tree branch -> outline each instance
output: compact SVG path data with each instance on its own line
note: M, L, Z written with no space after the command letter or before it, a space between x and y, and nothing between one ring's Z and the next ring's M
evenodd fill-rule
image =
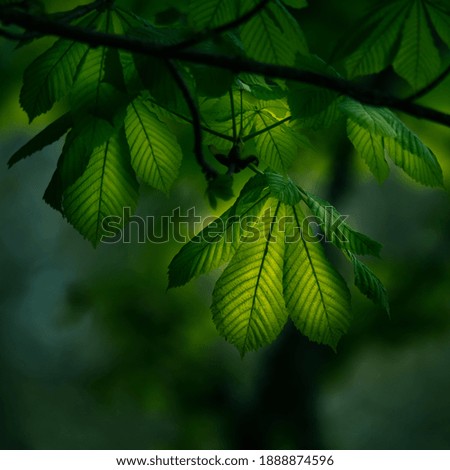
M204 157L202 142L202 128L200 114L197 106L186 83L181 75L172 61L167 61L166 64L171 74L183 95L191 114L194 133L194 153L197 161L203 172L208 180L212 179L218 175L215 169L209 166Z
M103 46L126 50L133 53L139 53L165 59L176 59L182 61L212 66L236 72L246 72L269 77L289 80L304 83L331 90L341 94L355 99L365 104L380 107L387 107L410 115L415 117L424 119L450 127L450 115L376 90L372 90L350 81L340 78L328 76L287 66L268 64L237 56L233 57L189 50L174 51L167 50L167 46L148 42L135 38L86 30L78 27L53 21L45 17L32 15L28 13L15 10L0 9L0 20L5 24L15 24L25 29L89 44L94 47Z
M450 64L446 69L431 82L426 86L420 90L409 96L404 99L406 101L415 101L424 96L430 92L443 82L450 73Z

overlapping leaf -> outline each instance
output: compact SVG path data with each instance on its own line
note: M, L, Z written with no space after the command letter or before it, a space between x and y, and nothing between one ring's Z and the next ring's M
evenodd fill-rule
M154 114L143 100L138 98L129 105L125 120L125 129L131 156L131 163L138 177L151 186L167 193L177 176L182 157L181 149L174 135L164 123Z
M396 73L408 82L414 90L420 89L429 83L439 74L441 63L439 52L435 40L435 29L446 43L449 36L447 27L450 23L448 15L430 2L424 2L420 0L393 0L381 8L377 5L376 9L369 14L367 20L362 22L365 38L358 47L345 61L346 69L350 78L377 73L392 64ZM371 31L367 37L367 30Z
M69 129L72 125L72 117L67 113L57 119L36 135L12 155L8 162L8 166L11 167L19 161L29 156L60 139Z
M267 5L265 9L242 26L241 31L241 38L246 54L252 58L263 62L286 65L294 65L297 53L307 54L308 50L304 36L297 22L280 2L276 0ZM246 11L255 6L258 0L243 0L241 12Z
M189 9L188 18L191 25L200 31L206 27L216 27L231 21L238 16L237 2L234 0L189 0Z
M348 254L352 262L354 270L355 282L356 287L367 297L389 313L389 307L388 296L385 288L378 278L367 266L350 253Z
M350 138L357 149L362 152L363 157L378 180L382 181L387 175L387 167L384 157L389 156L397 166L401 168L412 178L419 183L429 186L442 186L443 182L442 170L433 152L390 111L385 108L377 108L360 104L347 98L339 104L340 109L348 118L350 122L348 129Z
M88 45L63 39L61 39L55 42L53 46L38 57L28 66L24 73L23 84L20 95L20 104L27 113L31 122L36 117L43 113L47 112L53 105L70 91L74 83L77 70L82 59L89 49ZM92 25L96 17L95 15L81 24L85 26Z
M238 249L227 267L217 282L213 294L212 310L214 322L218 330L226 339L237 347L242 354L270 343L279 335L287 320L288 314L284 305L283 292L283 273L282 269L284 254L284 235L279 226L279 218L283 216L284 208L281 203L271 199L266 207L273 210L273 220L267 222L260 220L255 224L255 235L240 244Z
M321 226L325 236L325 240L332 243L341 249L347 250L355 254L364 255L369 255L379 256L382 245L363 234L354 230L345 222L346 216L342 216L330 203L316 196L306 193L305 194L304 200L315 216L320 220Z
M183 246L171 262L169 266L169 287L181 286L193 278L210 271L229 261L235 252L240 243L245 220L250 220L259 215L269 196L265 188L263 178L256 176L249 180L242 190L235 203L215 221L210 224Z
M286 249L284 265L284 297L287 310L297 328L311 340L323 344L329 345L335 349L340 338L348 329L351 318L350 295L345 282L338 272L331 265L326 258L322 247L318 241L306 241L301 231L302 222L305 216L298 207L290 207L288 211L291 220L286 229Z
M112 136L106 143L94 150L90 157L88 166L80 178L64 192L63 201L64 213L68 220L81 234L95 245L99 243L103 235L107 234L105 224L110 216L114 216L122 225L127 222L123 219L125 206L130 208L130 213L134 212L137 203L138 193L138 185L130 162L130 158L124 135L120 133Z

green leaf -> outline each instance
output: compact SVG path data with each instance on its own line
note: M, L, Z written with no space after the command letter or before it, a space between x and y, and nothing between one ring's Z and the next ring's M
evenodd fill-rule
M246 241L242 242L231 261L218 280L214 289L212 306L213 320L219 332L228 341L236 346L243 356L247 351L255 350L262 346L270 343L277 338L287 320L288 315L284 305L283 292L283 276L284 236L279 227L279 219L283 216L284 208L281 203L275 200L269 200L267 207L272 210L272 214L268 220L260 220L255 224L256 234Z
M405 171L414 180L427 186L438 187L443 187L443 177L442 170L437 159L433 153L426 145L422 143L418 136L409 129L390 111L384 108L379 108L378 111L392 127L397 137L384 139L385 148L387 153L394 163Z
M183 246L171 262L169 266L169 288L184 285L193 278L209 272L230 260L240 243L244 227L244 220L252 221L261 211L268 198L268 192L264 190L264 178L258 175L249 180L242 190L235 203L215 221L210 224Z
M362 105L352 100L346 99L340 105L340 109L349 119L349 137L360 152L379 181L383 180L387 175L387 165L384 160L384 156L389 156L397 166L401 168L412 178L416 181L427 186L443 186L442 170L433 152L388 109Z
M391 125L376 109L347 98L342 101L339 105L339 109L348 117L347 124L347 129L348 137L367 164L371 171L380 183L386 179L389 173L389 167L385 159L384 137L397 137L397 134Z
M166 193L167 193L178 175L182 157L181 149L174 135L164 123L153 113L142 99L136 99L128 106L125 122L125 130L131 154L131 163L138 177L142 179L145 183Z
M363 159L364 159L370 170L380 184L389 176L389 166L386 161L385 156L384 139L383 137L372 133L352 120L353 119L347 119L347 133L350 140Z
M253 17L241 27L241 39L247 54L250 58L260 61L269 63L287 65L294 65L297 53L307 54L308 50L304 36L297 22L280 2L276 1L269 3L264 10ZM243 11L246 11L255 6L258 0L243 0Z
M60 139L69 129L72 125L72 118L70 114L66 113L54 121L30 140L12 155L8 162L8 166L11 167L18 162Z
M132 168L130 164L130 157L124 136L120 133L112 136L106 143L94 150L90 158L88 166L82 176L76 180L74 184L64 191L63 202L64 213L70 223L86 238L96 246L101 240L105 232L103 225L109 216L116 216L124 226L124 208L130 208L131 214L136 207L138 196L138 185Z
M370 22L362 21L362 30L364 35L364 39L357 48L345 61L344 65L350 78L377 73L385 69L391 62L394 53L397 40L408 13L407 3L411 0L404 1L399 1L389 2L386 7L380 8L377 5L376 9L369 14Z
M339 99L339 95L332 91L322 88L296 82L288 81L289 88L288 101L291 112L294 119L298 119L304 128L320 129L329 127L341 116L337 107ZM318 57L313 55L307 56L297 55L296 67L301 70L313 72L336 78L342 77L330 66Z
M25 70L23 80L23 85L20 94L20 103L23 109L27 112L30 122L36 117L43 113L47 112L55 103L69 92L73 85L77 69L81 60L88 49L88 46L84 44L60 39L49 49L32 62Z
M349 225L344 222L347 216L343 216L327 201L305 192L304 201L316 217L320 220L322 229L325 236L325 241L330 242L342 250L346 250L358 255L370 255L379 256L382 245L363 234L352 229Z
M189 0L189 7L188 20L191 26L197 30L202 30L205 28L213 28L229 22L235 19L238 15L237 2L234 0Z
M107 78L105 74L108 55L108 47L100 46L96 48L91 48L86 51L81 60L77 73L71 95L72 106L76 109L80 109L88 110L105 118L111 117L121 96L119 92L112 84L107 82ZM97 26L99 31L107 33L113 33L112 21L110 13L106 12L99 20Z
M392 127L390 123L382 114L378 112L379 108L376 108L362 104L352 99L346 98L339 103L339 110L343 113L355 123L367 130L368 132L387 137L397 137L395 130Z
M344 280L328 261L325 256L323 248L318 241L306 241L302 235L301 226L305 216L298 207L289 207L287 213L291 221L286 228L286 248L284 258L284 296L287 309L291 318L298 329L311 340L321 344L326 344L335 349L340 338L348 329L351 318L350 295Z
M293 183L291 179L279 174L268 171L266 170L265 175L272 195L282 202L288 205L295 205L301 200L301 196L299 190L295 184Z
M430 16L431 21L438 34L444 43L450 48L450 10L444 11L440 8L436 8L433 4L427 4L427 9Z
M255 109L253 120L253 131L258 133L253 139L255 144L258 156L261 162L279 173L286 173L293 161L298 155L298 148L308 146L308 140L300 134L295 128L290 127L288 123L289 113L289 109L284 100L278 100L274 102L262 102L260 108Z
M299 9L300 9L304 8L308 6L308 4L306 0L282 0L284 4L292 8Z
M367 266L350 253L348 254L353 264L355 280L355 285L362 293L376 304L383 308L389 315L389 305L388 296L385 288L378 278Z
M417 0L412 4L411 10L404 27L399 51L393 63L394 70L411 85L415 91L425 86L429 83L439 74L441 63L439 52L435 44L428 22L425 9L422 1Z
M101 118L86 113L82 118L75 121L74 126L66 138L61 157L58 162L58 170L60 173L61 184L64 190L74 183L85 171L93 151L104 144L113 134L115 130L109 122Z

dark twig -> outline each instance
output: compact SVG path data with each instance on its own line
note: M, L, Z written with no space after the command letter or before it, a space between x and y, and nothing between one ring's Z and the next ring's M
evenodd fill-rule
M254 132L247 135L242 138L242 142L247 142L247 141L256 137L281 125L285 123L290 121L292 119L292 115L287 117L275 123L264 128Z
M263 0L245 13L237 18L214 28L205 30L197 33L185 40L167 47L168 50L174 51L188 48L198 44L208 39L216 37L225 32L232 30L245 23L255 16L266 7L270 0Z
M213 179L217 176L216 170L209 165L204 158L202 140L202 127L200 115L198 108L185 81L172 61L167 61L166 64L172 76L180 90L191 113L194 136L194 153L197 161L203 172L208 180Z
M15 10L0 9L0 18L4 24L15 24L29 30L70 39L96 46L106 46L166 59L175 59L187 62L207 65L229 70L236 73L245 72L304 83L331 90L369 105L381 107L387 107L413 116L431 121L450 127L450 115L434 109L375 90L369 89L342 78L329 76L288 66L282 66L258 62L244 57L220 55L188 50L169 52L167 47L130 37L87 30L74 26L54 21L42 16L35 16L28 13Z
M431 82L426 86L420 90L409 96L404 100L412 102L417 100L424 96L430 92L442 83L447 77L450 73L450 64L446 69Z

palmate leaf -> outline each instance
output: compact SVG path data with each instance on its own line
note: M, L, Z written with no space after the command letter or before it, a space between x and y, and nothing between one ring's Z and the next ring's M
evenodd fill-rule
M55 42L53 46L38 57L26 68L23 78L23 85L20 94L20 103L23 109L27 112L30 122L36 117L52 108L53 104L66 95L71 89L74 83L77 70L81 61L90 47L84 44L67 40L61 39ZM81 26L90 27L95 21L98 15L92 15L80 23Z
M80 178L72 185L64 191L63 200L64 213L70 223L86 238L96 245L100 242L105 232L104 224L107 217L114 216L120 220L123 225L127 221L123 220L124 208L129 207L132 214L136 206L138 197L138 184L131 166L129 153L124 134L120 132L115 134L101 146L94 150L90 157L88 166Z
M443 186L442 170L433 152L421 142L419 138L400 121L392 112L385 108L377 108L365 105L357 104L352 100L346 99L341 102L339 106L341 111L347 116L351 123L348 128L350 138L357 149L362 152L363 157L378 180L382 180L388 175L384 157L389 156L395 164L401 168L412 178L416 181L427 186Z
M73 123L72 117L68 112L54 121L30 140L12 155L8 162L8 167L12 166L21 160L29 156L60 139L70 128Z
M303 199L312 212L320 221L320 225L325 236L325 241L330 242L342 250L346 250L352 253L360 255L368 255L379 256L382 245L363 234L354 230L345 222L346 216L342 216L330 203L318 197L305 192L305 195Z
M286 228L286 239L284 263L284 275L283 279L285 304L291 318L298 329L311 340L323 344L330 345L334 350L340 338L348 329L351 318L350 295L344 280L326 259L323 249L319 242L307 241L302 236L301 228L304 215L298 206L288 208L287 214L291 221Z
M364 39L353 53L346 59L344 64L349 78L372 74L380 72L390 64L394 50L395 45L408 13L408 2L410 5L410 0L392 1L380 10L377 5L377 9L370 13L368 22L363 22L363 28Z
M435 29L445 42L448 37L447 27L450 23L444 11L435 8L432 2L425 2L421 0L393 0L380 9L379 5L368 15L369 19L362 22L364 38L358 48L344 61L349 78L377 73L392 64L396 73L410 84L413 89L418 90L430 83L439 73L441 64L440 55L435 39Z
M137 98L128 107L125 122L125 130L131 154L131 163L138 177L142 179L148 185L167 193L177 176L182 158L181 149L174 135L169 129L150 109L143 99Z
M441 63L439 52L435 45L422 0L416 0L413 3L407 19L404 25L399 51L393 63L394 70L411 85L413 89L417 90L423 87L432 81L439 74Z
M213 294L212 312L214 322L219 332L230 342L236 346L243 356L247 351L255 350L263 345L271 343L279 334L287 321L288 315L284 304L283 293L283 278L284 234L280 231L279 220L283 215L284 207L281 202L272 199L268 201L267 207L273 210L273 221L269 223L260 220L255 226L257 233L251 240L243 241L230 262L217 282Z
M276 0L269 3L264 10L256 15L249 21L242 26L240 35L246 54L251 58L263 62L286 65L294 65L297 53L308 54L308 48L303 34L297 22L280 2ZM243 0L242 3L241 13L248 10L256 5L259 0Z
M368 298L381 307L389 314L389 305L388 296L385 288L376 275L363 263L352 254L348 252L348 255L353 265L354 270L355 282L356 287Z
M171 262L169 266L169 287L175 287L183 285L193 278L211 271L230 260L240 243L243 230L246 227L242 224L246 218L253 218L259 215L269 196L268 192L265 188L265 179L257 175L249 180L242 190L235 203L215 221L210 224L183 246Z

